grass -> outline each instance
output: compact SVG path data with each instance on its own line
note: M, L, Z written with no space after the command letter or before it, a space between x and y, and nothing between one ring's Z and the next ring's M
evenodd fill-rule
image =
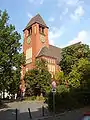
M33 96L29 97L25 97L25 99L23 100L28 101L44 101L46 99L42 96Z

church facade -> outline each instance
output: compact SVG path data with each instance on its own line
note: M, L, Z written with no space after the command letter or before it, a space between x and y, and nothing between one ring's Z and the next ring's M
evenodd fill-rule
M53 79L53 77L58 70L60 70L59 64L61 57L61 49L55 46L50 45L49 42L48 35L48 31L49 27L47 26L42 18L38 13L37 15L32 18L29 22L26 27L23 31L24 35L23 48L23 53L25 54L26 58L26 65L22 67L22 71L21 74L22 78L24 77L25 73L29 70L34 68L35 66L35 61L38 57L38 59L41 58L45 59L47 61L48 69L52 76Z

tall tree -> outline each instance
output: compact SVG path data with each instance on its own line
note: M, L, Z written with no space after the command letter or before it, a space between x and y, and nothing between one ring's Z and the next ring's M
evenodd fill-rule
M63 70L66 77L65 79L68 80L68 84L71 86L76 88L85 83L89 82L90 64L90 50L89 46L85 44L78 43L67 47L62 50L62 59L60 63L61 67L62 71Z
M12 26L14 25L8 23L9 17L7 11L5 10L4 12L0 11L0 90L2 90L6 89L10 90L11 86L11 84L13 84L17 78L14 77L18 76L16 75L21 73L20 72L20 67L23 61L22 62L22 57L23 57L19 52L21 49L21 45L20 41L21 37L19 33L15 30L15 26ZM19 78L20 78L20 75L19 74ZM13 87L15 85L14 83Z
M51 75L48 71L47 64L45 60L41 59L37 60L36 61L36 67L33 69L27 72L25 76L25 80L27 84L28 89L35 95L40 95L42 91L43 92L46 92L49 87L50 89Z
M71 86L76 88L82 86L82 87L86 87L90 88L89 85L90 87L90 61L87 60L89 59L82 58L80 59L79 60L76 65L75 63L71 71L68 76L69 84Z
M88 58L86 59L90 60L90 50L89 46L85 44L78 43L73 45L72 45L62 49L62 59L60 63L60 65L63 72L64 70L65 75L67 75L71 72L73 65L77 63L80 58Z

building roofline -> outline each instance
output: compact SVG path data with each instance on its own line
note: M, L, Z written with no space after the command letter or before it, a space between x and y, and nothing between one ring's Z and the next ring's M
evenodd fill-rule
M33 16L30 20L27 25L23 31L26 29L27 29L32 25L36 23L37 23L47 28L50 28L48 27L47 26L40 14L36 14L38 15Z
M47 46L43 46L38 52L36 56L36 57L40 57L38 56L41 51L44 47L45 47L49 48Z
M63 48L62 49L72 46L80 44L82 44L81 40L80 42L75 43L67 46Z
M36 23L40 25L49 29L49 27L43 25L37 22L34 23L30 25L30 26L25 28L24 30L23 28L23 32L27 29L29 29L32 25Z
M36 57L37 58L44 56L50 58L57 59L57 58L45 55L41 55Z
M49 46L55 47L59 49L63 49L62 48L49 44Z

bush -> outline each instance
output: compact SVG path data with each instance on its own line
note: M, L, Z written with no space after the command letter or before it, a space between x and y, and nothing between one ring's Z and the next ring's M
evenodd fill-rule
M78 106L89 105L90 103L89 104L90 98L90 91L87 87L87 89L83 88L77 88L79 89L75 89L71 90L71 93L70 93L73 98L76 98L77 102L78 102Z
M55 108L56 112L64 111L65 110L69 110L77 108L82 107L85 105L89 105L90 103L89 104L90 98L90 94L89 90L90 91L89 89L84 89L80 88L74 89L76 88L72 89L68 90L69 89L64 88L64 86L58 86L57 91L55 95ZM51 112L53 109L53 95L51 91L48 95L48 102L47 100L49 109ZM60 90L62 91L59 91Z
M31 100L35 100L36 98L36 96L32 96L31 99Z
M37 95L36 100L40 101L45 100L43 96L38 96Z
M33 97L25 97L25 100L27 101L31 101L34 100L32 101L36 100L36 96L31 96Z
M64 85L60 85L56 87L58 88L55 90L59 93L65 92L69 92L69 88L65 88L67 87Z
M27 88L25 94L26 97L29 97L34 95L31 88Z
M55 95L55 108L56 112L60 112L59 111L71 109L71 107L75 106L74 105L73 102L70 102L74 100L70 97L70 96L68 92L64 92L60 93L57 92ZM53 94L51 93L49 93L48 104L49 110L52 111L53 109Z

